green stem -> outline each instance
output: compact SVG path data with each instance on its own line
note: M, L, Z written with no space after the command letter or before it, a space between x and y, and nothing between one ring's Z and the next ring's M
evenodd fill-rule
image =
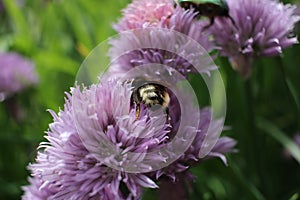
M285 148L289 150L289 151L293 156L298 163L300 164L300 151L297 145L290 138L286 136L288 134L286 134L279 129L279 128L269 121L261 117L257 119L257 123L259 128L272 137L277 141L282 144Z
M267 143L266 145L265 135L261 134L259 134L256 123L256 119L255 106L257 102L256 101L253 93L253 89L251 79L249 79L245 82L246 104L247 120L248 128L248 132L249 136L248 136L250 144L246 145L250 148L251 152L251 156L253 164L252 164L254 172L257 176L260 189L266 193L264 194L270 197L271 197L272 193L271 188L268 187L268 180L266 179L266 175L268 172L267 167L268 169L268 163L266 163L267 151L266 152Z
M300 100L297 92L293 85L286 74L285 68L283 63L281 58L280 60L279 58L280 62L279 60L280 66L279 64L280 71L282 75L282 78L284 82L285 87L286 87L289 92L289 97L292 102L294 102L297 109L295 111L295 119L300 119ZM300 124L299 120L296 121L298 129L300 130Z

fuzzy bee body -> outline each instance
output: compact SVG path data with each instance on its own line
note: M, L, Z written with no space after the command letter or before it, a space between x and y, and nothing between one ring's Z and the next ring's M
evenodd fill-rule
M159 107L165 110L168 118L169 110L168 111L168 106L170 101L170 97L165 87L159 84L153 83L147 83L143 85L142 85L137 88L134 89L131 98L131 105L136 104L136 121L139 117L140 113L140 105L143 104L152 109L156 109Z
M236 27L236 25L233 19L229 14L229 8L227 3L226 0L175 0L176 4L185 9L189 9L192 7L198 12L198 16L205 16L209 18L210 19L210 23L206 26L203 28L205 29L213 25L215 17L225 17L229 18L234 26Z

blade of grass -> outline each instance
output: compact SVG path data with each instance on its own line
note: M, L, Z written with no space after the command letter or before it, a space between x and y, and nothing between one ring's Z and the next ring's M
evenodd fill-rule
M287 78L286 77L286 82L292 96L294 100L297 107L299 114L300 112L300 101L299 96L296 90L291 81Z
M289 200L297 200L299 196L299 195L300 194L296 193L294 195L293 194Z
M78 69L79 65L77 62L72 59L67 57L68 56L63 56L54 52L46 51L41 51L38 53L36 53L35 57L34 57L36 61L40 66L44 66L44 68L48 67L50 70L54 70L66 73L70 75L75 75Z
M67 2L62 4L62 9L70 25L70 27L73 31L76 37L76 39L90 49L94 46L92 41L92 37L93 27L89 26L90 20L89 18L88 20L88 15L84 15L81 10L78 3L71 2L65 1Z
M233 176L241 185L248 193L248 194L252 196L253 199L260 200L265 200L265 198L261 192L250 182L245 178L237 166L234 166L232 163L230 166L230 170Z
M6 0L4 0L5 7L11 18L13 23L13 29L14 27L16 32L26 34L25 30L26 31L28 31L28 25L26 22L26 21L25 17L20 8L21 7L16 4L16 1Z
M26 20L26 15L24 14L24 10L14 1L4 0L4 3L7 11L12 21L12 26L14 30L15 38L15 45L22 49L24 51L29 51L32 47L34 43L32 38L30 34L31 34L31 28L27 21Z
M300 164L300 149L289 137L288 138L284 132L283 132L276 126L267 120L261 117L257 119L257 127L264 131L265 132L270 136L272 137L284 146L292 155L299 164Z

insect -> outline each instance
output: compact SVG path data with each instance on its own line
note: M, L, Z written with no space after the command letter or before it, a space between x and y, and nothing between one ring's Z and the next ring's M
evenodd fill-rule
M175 0L176 4L179 4L179 6L185 9L187 9L194 8L197 13L198 11L198 15L196 17L202 16L206 16L210 19L210 23L206 26L205 25L204 29L210 28L209 27L214 24L215 17L225 17L229 18L234 26L236 27L235 21L233 19L229 14L229 8L227 2L224 0Z
M143 104L152 109L156 109L159 107L158 106L165 110L165 111L167 115L167 121L169 116L169 111L168 106L170 101L170 97L168 93L166 88L162 85L155 83L144 83L136 88L135 87L131 96L131 106L133 106L133 104L136 104L136 109L135 120L139 119L140 113L140 108L141 104Z

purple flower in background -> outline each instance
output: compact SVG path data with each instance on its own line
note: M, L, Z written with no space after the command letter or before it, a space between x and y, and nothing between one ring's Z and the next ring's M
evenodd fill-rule
M151 1L145 0L136 0L129 4L123 11L123 17L119 21L114 27L118 32L127 31L136 29L147 28L163 28L172 30L177 31L188 36L192 38L198 42L209 52L215 48L212 43L209 39L209 34L202 31L206 24L207 23L202 21L194 19L198 13L195 13L193 9L187 11L179 7L175 9L173 0L155 0Z
M186 76L190 73L205 73L209 74L211 70L215 70L217 68L214 64L207 51L202 44L206 42L209 47L207 38L202 43L198 40L202 40L201 32L196 24L192 25L194 12L180 10L183 18L189 18L184 20L178 20L182 26L186 27L181 29L187 31L183 34L177 30L166 29L162 28L147 28L134 30L120 33L118 38L111 40L110 42L112 46L109 53L112 61L112 65L109 69L109 73L113 76L125 73L136 67L152 64L160 64L168 67L180 73L184 76Z
M0 71L1 69L0 78L0 100L3 100L12 95L23 90L32 85L36 84L38 81L37 76L35 70L34 64L30 61L24 58L20 55L16 53L0 53Z
M174 5L173 0L133 0L133 2L127 6L123 11L122 9L123 18L119 20L119 21L114 27L118 32L133 29L149 27L155 27L161 25L167 25L169 22L169 18L174 12Z
M120 32L120 37L111 41L112 47L110 52L110 56L114 62L111 68L109 69L112 75L126 72L135 67L151 63L161 64L166 65L178 71L185 76L191 72L196 72L195 67L201 68L200 72L208 73L212 69L216 69L216 67L208 68L203 68L205 62L201 62L194 66L190 63L190 59L196 59L202 56L203 51L211 52L215 47L209 38L209 33L202 31L207 22L194 19L196 15L193 9L189 10L185 10L179 7L174 10L174 2L170 0L141 1L135 0L123 11L123 18L114 26L116 30ZM179 39L178 35L179 33L196 42L204 48L204 50L195 49L195 45L190 46L186 39ZM179 53L187 51L185 54L189 59L182 58Z
M230 15L234 20L238 28L235 27L230 20L222 18L217 19L210 30L214 37L216 44L220 49L221 55L229 58L234 69L238 71L245 78L249 77L251 71L253 59L260 56L271 56L280 55L283 49L297 43L297 39L295 36L291 36L295 23L300 20L299 16L294 13L296 6L289 5L285 5L274 0L227 0L230 10Z

